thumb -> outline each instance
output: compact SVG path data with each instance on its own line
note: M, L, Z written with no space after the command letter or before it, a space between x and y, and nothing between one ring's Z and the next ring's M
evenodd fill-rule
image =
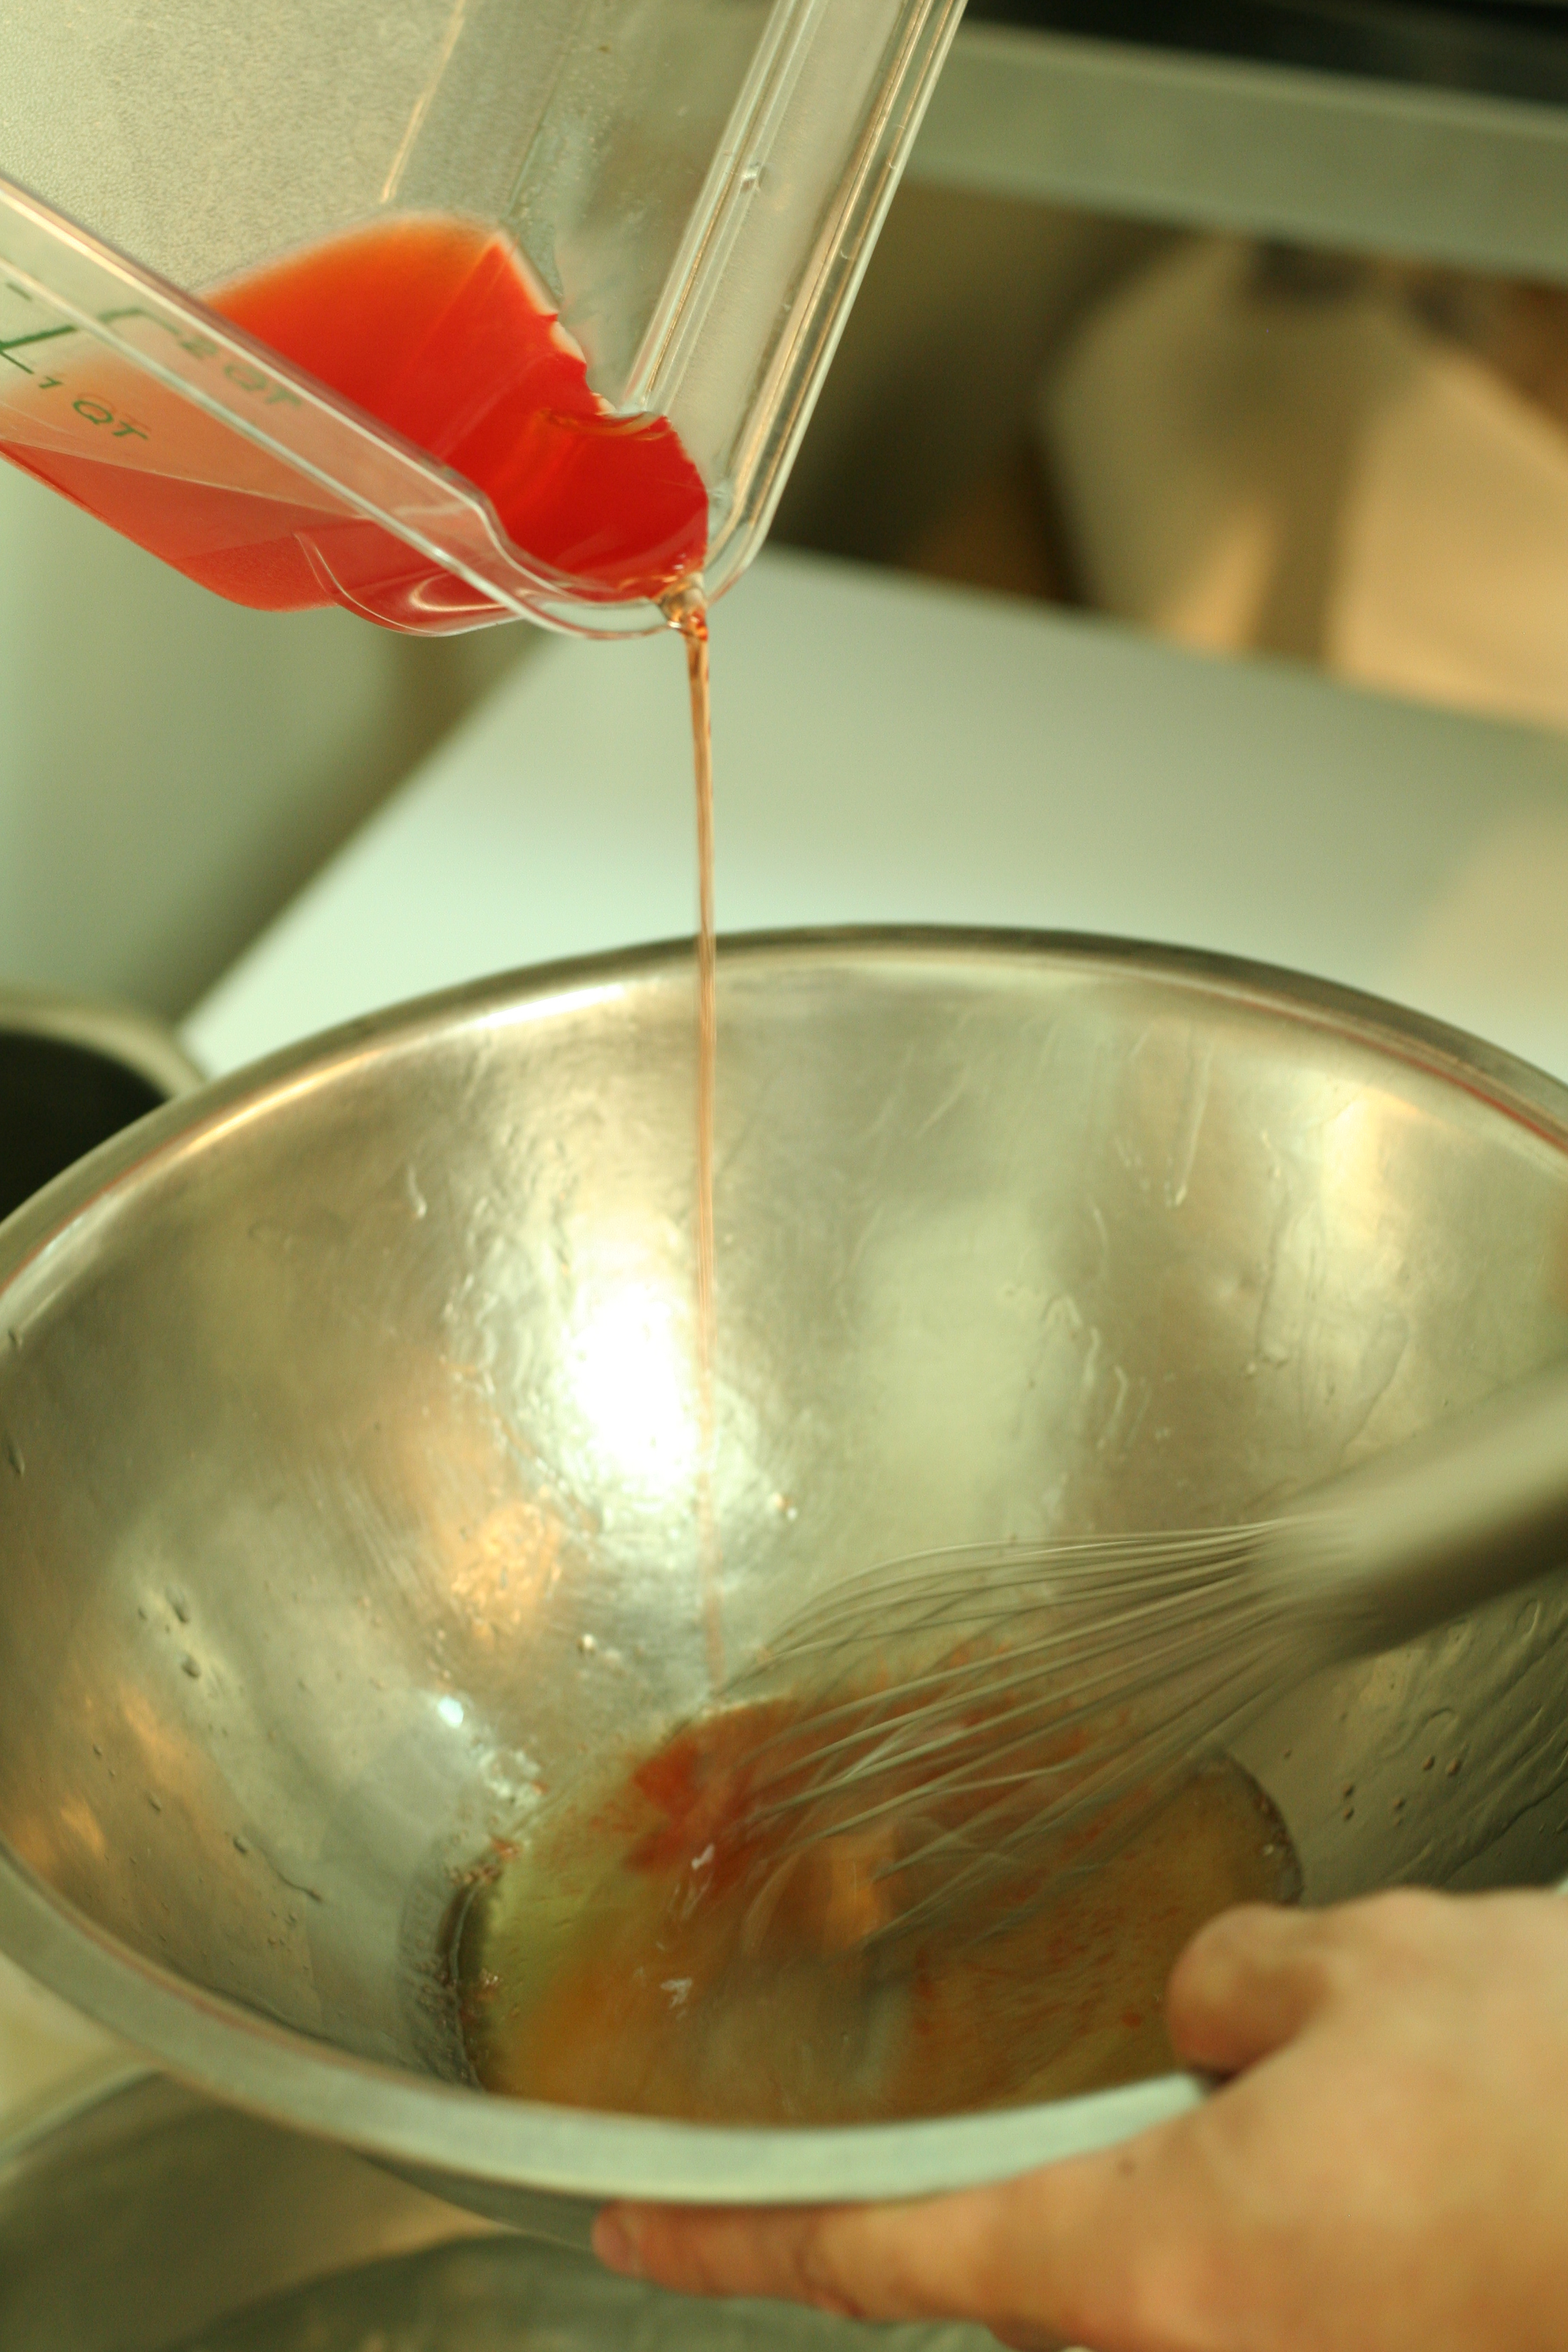
M865 2321L978 2320L1017 2352L1049 2352L1065 2345L1113 2342L1125 2352L1145 2352L1172 2340L1150 2316L1182 2306L1205 2232L1201 2169L1183 2156L1192 2117L1182 2117L1117 2148L1062 2162L994 2186L900 2205L721 2210L622 2205L600 2212L594 2250L609 2267L689 2294L760 2296L797 2301Z
M1037 2315L1032 2296L1018 2304L1004 2248L1012 2232L997 2208L1005 2190L964 2193L902 2204L781 2209L700 2209L622 2205L602 2210L594 2231L594 2252L609 2269L689 2294L761 2297L803 2303L860 2321L983 2320L1026 2352L1046 2352L1065 2340Z
M1176 2054L1184 2063L1222 2074L1240 2073L1297 2038L1323 2006L1331 1990L1331 1942L1318 1915L1264 1906L1247 1906L1223 1914L1198 1931L1179 1958L1168 1984L1165 2005L1167 2029Z

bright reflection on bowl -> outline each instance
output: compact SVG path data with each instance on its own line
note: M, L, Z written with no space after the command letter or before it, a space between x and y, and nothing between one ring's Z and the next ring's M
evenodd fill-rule
M566 1348L563 1370L569 1393L586 1423L594 1454L612 1479L658 1497L677 1496L691 1486L697 1465L696 1423L691 1397L689 1334L691 1307L653 1279L623 1283L596 1301Z

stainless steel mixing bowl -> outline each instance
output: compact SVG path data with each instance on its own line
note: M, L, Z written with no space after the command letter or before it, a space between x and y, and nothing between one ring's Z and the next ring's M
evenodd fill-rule
M505 980L374 1019L174 1105L59 1180L0 1236L0 1946L83 2009L217 2095L365 2147L478 2209L570 2231L606 2192L766 2200L915 2190L990 2176L1124 2132L1197 2095L1183 2077L1014 2114L855 2130L720 2130L491 2101L468 2084L434 1958L455 1875L566 1777L662 1730L705 1690L694 1497L692 978L687 951L669 949ZM808 1590L882 1554L936 1543L1247 1516L1568 1349L1568 1093L1502 1055L1345 992L1226 962L1107 943L926 932L750 940L723 956L719 1150L719 1470L726 1634L733 1657ZM1293 1829L1315 1897L1416 1877L1458 1884L1562 1875L1568 1601L1554 1583L1291 1698L1250 1732L1244 1751Z

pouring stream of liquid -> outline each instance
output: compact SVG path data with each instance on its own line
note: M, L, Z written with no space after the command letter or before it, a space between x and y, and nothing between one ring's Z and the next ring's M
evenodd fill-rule
M714 1690L724 1685L724 1651L720 1580L721 1559L715 1493L716 1245L714 1211L714 1120L717 1040L717 947L715 918L712 770L709 635L705 603L700 584L689 580L666 605L671 621L683 638L687 658L694 754L699 892L697 957L698 1017L696 1171L696 1272L698 1436L697 1512L702 1620L708 1672Z

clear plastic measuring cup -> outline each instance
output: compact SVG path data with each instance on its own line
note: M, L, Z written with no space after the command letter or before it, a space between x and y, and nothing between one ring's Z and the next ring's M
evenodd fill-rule
M737 577L762 538L963 0L9 0L0 141L0 453L221 594L275 610L335 602L396 628L448 631L518 615L602 635L658 626L662 593L699 569L711 596Z

